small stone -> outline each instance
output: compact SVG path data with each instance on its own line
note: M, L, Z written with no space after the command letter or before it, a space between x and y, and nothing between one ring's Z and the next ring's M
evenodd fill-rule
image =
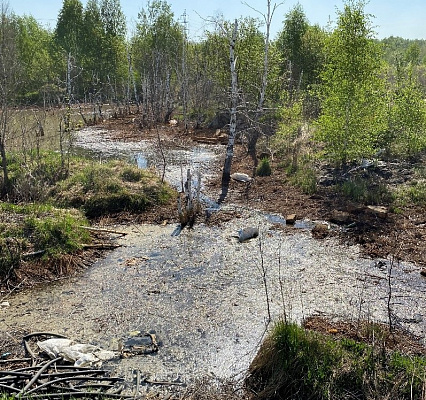
M420 272L420 275L424 277L426 277L426 269L422 269Z
M329 225L325 223L318 223L312 228L311 233L312 231L312 236L317 239L322 239L328 236L329 234Z
M252 238L254 238L258 237L259 233L259 228L249 227L247 228L246 228L239 230L238 235L239 242L243 242Z
M290 225L294 225L296 221L297 217L297 215L295 214L290 214L286 216L286 224Z
M366 212L373 214L380 218L385 219L387 216L388 212L388 208L383 206L374 206L370 205L366 207Z
M5 308L10 307L10 303L7 301L3 301L0 303L0 307L3 308Z
M340 223L347 223L350 219L350 215L348 212L344 211L337 210L333 210L331 214L330 220L333 222Z

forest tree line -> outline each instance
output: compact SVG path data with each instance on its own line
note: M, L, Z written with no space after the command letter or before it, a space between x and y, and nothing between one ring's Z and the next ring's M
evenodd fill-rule
M276 132L287 150L291 149L307 122L315 127L314 139L321 144L321 151L328 160L341 165L353 160L371 156L381 150L410 157L420 153L426 146L425 130L426 124L426 40L411 40L395 37L380 40L376 38L371 17L364 10L365 2L349 0L337 14L335 27L322 27L310 24L301 5L297 5L284 14L278 7L273 18L283 18L282 28L275 38L266 38L262 19L246 18L239 19L235 49L238 84L238 114L247 121L246 128L267 133ZM206 30L201 38L193 40L188 36L184 19L174 15L168 2L164 0L149 0L138 15L136 29L130 35L119 0L88 0L85 8L80 0L64 0L54 28L46 29L31 16L17 16L6 5L2 7L0 38L0 98L3 119L8 107L33 106L49 107L69 103L111 103L137 106L146 124L166 122L172 115L201 127L209 124L219 112L230 108L230 83L229 48L234 22L218 19L206 25ZM259 102L265 71L267 76L264 98ZM265 52L268 56L268 64L265 70Z

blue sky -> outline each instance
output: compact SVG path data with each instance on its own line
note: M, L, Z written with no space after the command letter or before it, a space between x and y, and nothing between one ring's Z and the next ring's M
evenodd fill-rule
M367 13L374 15L373 22L378 39L390 36L399 36L409 39L426 39L426 0L411 0L407 1L393 0L370 0L365 9ZM197 0L168 0L177 19L186 11L189 30L191 37L200 36L207 27L205 19L222 13L226 19L232 20L241 16L261 16L239 0L219 0L215 1ZM54 29L58 15L63 3L63 0L9 0L9 9L18 15L32 15L41 23ZM343 0L299 0L310 23L325 27L329 21L334 21L336 17L336 9L343 9ZM127 18L129 30L134 27L138 12L147 5L147 0L120 0L122 9ZM277 9L273 19L272 30L273 37L281 29L285 14L299 1L296 0L286 0ZM264 13L266 9L267 0L247 0L246 2L253 8ZM280 0L272 0L272 4L280 4ZM81 0L85 6L86 0Z

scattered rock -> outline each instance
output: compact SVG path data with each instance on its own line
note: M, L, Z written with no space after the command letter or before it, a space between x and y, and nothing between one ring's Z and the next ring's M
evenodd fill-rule
M258 237L259 233L259 229L254 227L248 227L239 230L238 235L239 242L243 242L252 238L254 238Z
M311 233L312 231L312 236L317 239L322 239L328 236L329 234L330 229L328 224L324 223L318 223L312 228Z
M426 269L422 269L420 272L420 275L424 277L426 277Z
M0 308L5 308L10 307L10 303L7 301L2 301L0 304Z
M373 214L380 218L385 219L387 218L388 212L388 208L383 206L374 206L370 205L365 208L367 213Z
M246 183L252 181L252 178L248 175L244 173L237 173L239 172L231 174L231 178L235 180L240 182L244 182Z
M297 217L297 215L295 214L290 214L286 216L286 224L290 225L294 225L296 221Z
M332 222L339 223L345 223L349 222L351 218L349 213L345 211L335 210L333 210L331 214L330 219Z

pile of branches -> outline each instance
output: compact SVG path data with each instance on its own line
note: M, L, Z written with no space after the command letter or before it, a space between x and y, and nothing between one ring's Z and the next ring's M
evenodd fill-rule
M109 377L107 371L88 367L75 367L61 357L48 359L34 352L31 347L31 342L40 337L55 337L64 338L63 336L50 333L34 333L24 337L24 346L28 357L19 359L10 359L2 360L3 367L6 363L6 369L0 370L0 394L5 394L22 399L34 399L41 398L56 399L61 400L65 398L133 398L138 397L133 395L125 395L121 393L125 387L123 378Z

